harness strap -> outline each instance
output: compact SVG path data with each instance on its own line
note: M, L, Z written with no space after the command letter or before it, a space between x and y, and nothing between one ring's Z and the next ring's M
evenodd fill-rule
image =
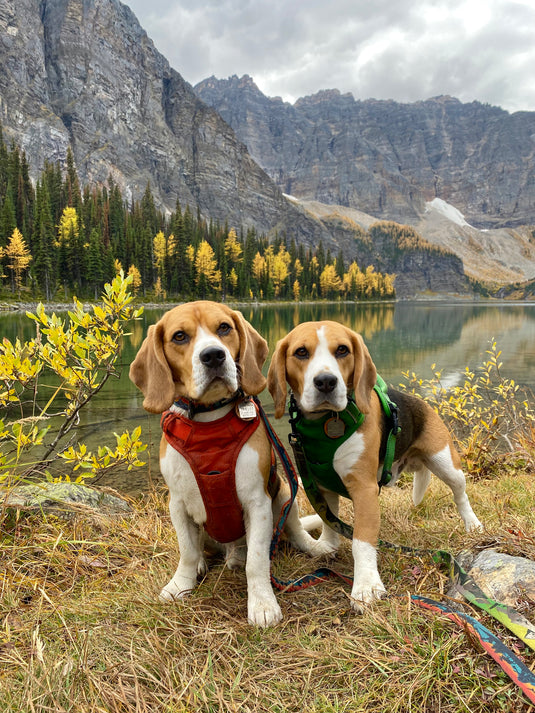
M244 399L244 393L240 388L230 396L210 404L204 404L192 399L189 399L183 396L173 403L174 405L182 409L188 413L188 418L193 419L194 415L198 413L205 413L216 410L226 405L233 403L239 399Z
M384 412L387 418L390 422L390 429L388 433L381 478L379 482L380 487L389 483L392 477L392 465L394 461L396 438L401 430L398 414L398 406L388 397L387 385L380 375L377 375L377 381L374 389L380 400Z
M308 499L316 512L318 513L323 521L336 532L347 539L353 540L353 528L335 515L330 508L324 496L315 479L310 472L299 435L293 429L289 436L289 442L292 448L297 468L300 475L302 484Z

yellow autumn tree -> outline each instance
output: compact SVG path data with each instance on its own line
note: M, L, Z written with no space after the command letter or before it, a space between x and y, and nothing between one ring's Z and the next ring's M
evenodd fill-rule
M128 270L128 276L132 276L132 289L135 295L138 292L142 284L141 274L136 266L133 263Z
M186 256L190 263L193 265L195 261L195 249L193 245L189 244L186 249Z
M370 298L374 297L379 296L379 282L380 276L375 271L374 267L371 265L366 268L365 275L365 293L366 297Z
M259 283L266 274L267 266L265 258L258 252L257 252L253 259L252 266L252 273L254 277Z
M274 287L275 296L279 296L284 283L288 277L289 271L289 266L291 262L291 256L283 245L281 245L277 254L274 255L271 262L270 277L273 283Z
M167 255L170 257L174 255L175 254L177 242L175 237L174 234L170 234L167 239Z
M155 267L157 268L158 274L160 276L162 275L164 260L166 256L166 241L164 233L160 230L153 239L153 258Z
M319 281L320 271L320 267L319 262L315 254L310 260L309 265L310 283L316 283Z
M202 297L208 289L215 290L219 289L221 282L221 272L217 268L217 262L213 248L210 245L205 239L200 243L195 255L195 268L196 274L195 281L200 290Z
M292 289L295 302L299 301L301 292L299 281L296 279L293 284L293 288Z
M349 265L348 271L344 273L342 288L347 298L355 298L359 296L363 293L365 277L355 261Z
M228 276L228 280L231 290L232 293L235 293L237 287L238 281L238 275L234 267L233 267L230 272Z
M320 288L323 297L332 297L338 294L342 287L342 282L337 272L334 264L327 264L320 275Z
M225 241L225 247L224 245L225 254L229 262L234 265L241 262L243 250L241 245L238 240L236 232L234 228L231 228Z
M11 236L5 249L5 253L8 259L8 266L12 273L12 287L13 293L16 289L20 294L22 287L22 276L32 259L31 253L27 247L24 239L18 228L15 228Z
M61 216L58 228L58 241L57 245L59 246L63 243L69 243L72 235L77 238L79 235L79 222L77 212L75 208L71 206L65 207Z

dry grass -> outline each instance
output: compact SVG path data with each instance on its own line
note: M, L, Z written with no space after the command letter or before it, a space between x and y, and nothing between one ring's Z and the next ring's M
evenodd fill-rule
M436 713L507 711L521 713L533 710L505 675L464 632L442 617L432 616L409 603L407 592L437 596L447 588L446 574L426 559L389 550L381 551L380 568L390 596L359 617L349 609L347 586L331 582L295 594L278 594L285 621L270 630L258 630L247 625L245 574L226 570L220 560L213 560L211 570L194 594L182 604L168 605L157 602L157 593L174 571L178 554L163 495L154 494L135 505L135 513L127 518L97 518L80 515L68 519L38 515L18 518L6 511L2 525L0 631L0 710L4 712L181 712L192 711L349 712L372 711ZM531 477L519 476L470 486L470 494L475 510L488 528L484 534L465 536L446 489L435 482L420 509L410 507L410 485L380 495L383 509L382 539L418 547L446 548L456 552L466 546L498 545L507 552L535 557L534 523L535 495ZM319 565L305 556L283 547L273 567L280 578L294 577ZM535 657L495 622L475 613L534 669ZM350 545L344 544L335 567L351 572ZM533 619L535 603L524 602L523 614Z

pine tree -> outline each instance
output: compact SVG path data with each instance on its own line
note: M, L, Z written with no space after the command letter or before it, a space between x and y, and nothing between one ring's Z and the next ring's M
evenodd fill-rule
M100 237L96 228L92 228L90 235L87 252L86 271L86 277L87 283L94 289L94 298L96 300L104 282L104 274L105 254L103 254L103 246Z
M9 182L0 213L0 246L5 246L17 225L16 221L15 210L12 198L12 192L10 189L10 184Z
M49 194L45 183L41 184L37 183L36 200L37 212L34 227L33 251L34 259L34 269L38 285L44 293L46 300L50 300L55 288L56 275L55 264L56 253L55 248L55 233L51 215Z

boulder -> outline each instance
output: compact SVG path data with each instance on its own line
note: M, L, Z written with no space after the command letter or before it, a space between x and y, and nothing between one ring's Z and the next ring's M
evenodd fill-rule
M527 558L505 554L494 549L489 549L477 553L469 552L464 552L456 559L485 594L492 599L512 607L517 607L519 602L528 600L535 601L535 562Z
M68 482L52 483L44 482L17 486L0 492L0 496L5 507L27 511L52 511L56 514L60 512L73 512L81 509L94 511L104 514L127 514L133 510L125 499L116 493L111 493L109 489L101 490L76 483Z

